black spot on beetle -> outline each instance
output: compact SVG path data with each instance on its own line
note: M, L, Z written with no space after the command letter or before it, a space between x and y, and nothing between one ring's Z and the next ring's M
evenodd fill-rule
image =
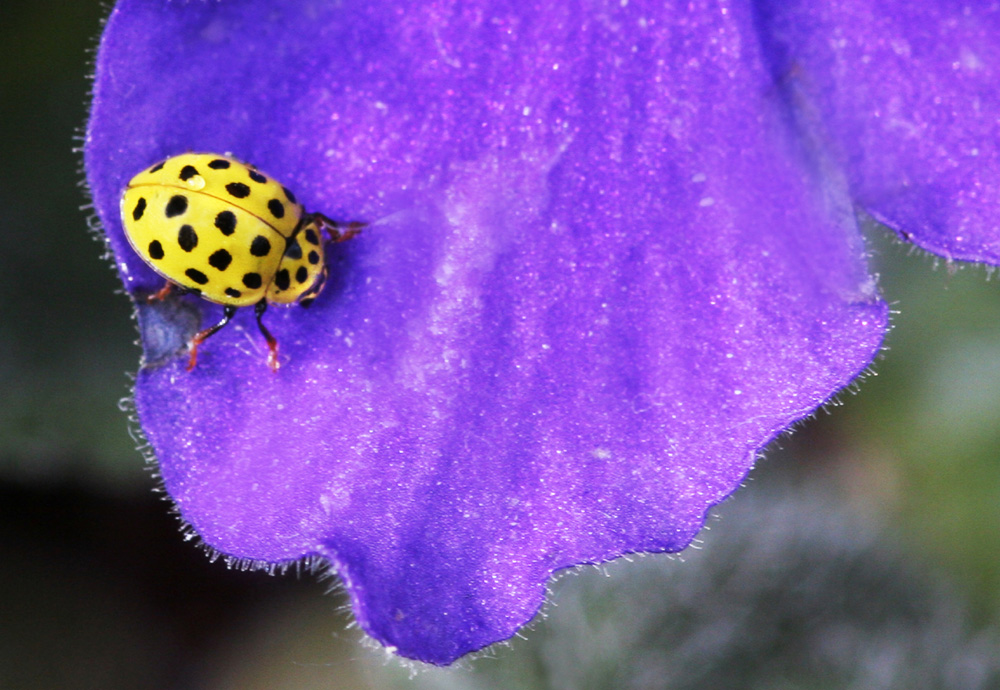
M318 245L319 241L318 237L315 231L310 228L305 231L305 235L307 242L314 245Z
M285 213L285 209L283 203L276 199L271 199L268 203L268 208L271 213L275 218L280 219L284 217Z
M226 295L234 298L238 298L242 295L241 291L237 290L233 288L227 287L224 291Z
M188 199L183 195L173 195L165 207L165 214L168 219L185 213L188 207Z
M308 272L305 266L300 266L296 273L296 279L299 284L304 283L308 276Z
M149 173L155 173L159 171L164 167L165 161L163 161L148 170Z
M231 165L230 161L223 159L215 159L208 163L208 167L215 170L228 169Z
M320 260L320 255L314 250L309 252L308 256L308 260L310 264L314 265L318 264Z
M257 235L251 243L250 252L253 256L260 257L266 256L270 253L271 247L270 241L265 236Z
M267 182L267 178L263 175L253 169L248 169L249 178L255 182L263 184Z
M140 197L132 213L133 218L136 222L141 219L144 213L147 204L145 198Z
M161 243L157 239L150 242L148 249L148 253L151 258L155 260L159 260L163 258L165 254Z
M178 244L185 252L190 252L197 246L198 242L197 234L192 226L187 224L182 225L178 233Z
M242 280L243 284L250 289L257 289L261 287L262 281L260 274L253 272L244 274Z
M226 249L219 249L210 256L208 261L210 265L220 271L225 271L232 262L232 256Z
M290 285L290 277L287 269L282 269L275 275L275 283L280 290L287 290Z
M224 235L228 236L234 233L236 226L236 216L230 211L222 211L215 217L215 225L222 233Z
M285 195L289 202L293 204L297 203L297 200L294 194L286 187L282 186L282 189Z
M181 170L179 174L179 180L186 181L193 177L197 176L199 174L196 168L190 165L185 165Z
M189 278L194 282L200 285L205 285L208 281L208 277L203 273L194 268L190 268L185 271L185 275Z
M250 193L250 189L246 184L238 182L234 182L226 185L226 189L230 195L236 198L246 198Z

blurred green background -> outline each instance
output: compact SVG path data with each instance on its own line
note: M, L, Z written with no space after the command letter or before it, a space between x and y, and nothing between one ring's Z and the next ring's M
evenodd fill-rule
M0 128L0 385L0 688L356 688L405 687L432 679L437 686L470 687L482 663L495 670L507 655L515 663L535 639L558 639L546 620L511 650L471 664L467 674L413 681L397 662L382 663L382 653L362 646L339 594L324 595L329 585L309 575L276 577L228 570L183 539L128 430L127 414L119 409L140 356L131 311L90 222L79 152L89 90L87 77L105 9L100 3L6 0L0 6ZM874 264L885 296L898 309L884 355L860 385L770 449L743 493L813 491L838 503L833 520L857 515L876 527L887 548L901 552L913 572L925 573L948 592L967 639L986 639L1000 617L1000 291L986 268L950 266L899 243L881 228L869 228ZM554 586L556 599L591 584L587 577L565 578ZM710 550L715 534L731 527L728 502L703 539ZM538 672L515 687L573 687ZM625 656L607 663L641 665L641 659ZM683 562L659 560L662 570L684 568Z

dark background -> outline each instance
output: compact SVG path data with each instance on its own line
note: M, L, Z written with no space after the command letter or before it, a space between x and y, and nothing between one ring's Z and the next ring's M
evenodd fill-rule
M129 432L128 414L120 408L140 356L129 302L122 292L88 209L80 156L92 60L105 8L98 3L4 0L0 9L0 343L0 688L77 688L378 687L411 682L394 661L382 670L382 655L361 645L339 594L324 595L332 583L312 577L231 571L182 537L177 522ZM861 385L771 448L746 493L776 475L836 498L847 514L865 514L919 571L933 570L968 616L970 635L995 625L1000 607L1000 294L987 269L949 266L897 242L881 228L869 228L873 270L879 272L885 297L898 309L885 354ZM715 531L726 529L727 505L721 506ZM544 622L522 647L549 634ZM539 676L530 687L558 686ZM619 663L642 663L623 655Z

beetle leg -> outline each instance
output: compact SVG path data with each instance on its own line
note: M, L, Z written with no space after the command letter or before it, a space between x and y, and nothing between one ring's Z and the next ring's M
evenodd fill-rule
M330 242L335 243L346 241L360 234L361 230L368 225L366 222L354 221L344 223L331 219L320 213L312 213L311 218L319 221L329 237Z
M176 284L168 280L160 290L155 293L147 295L145 299L146 303L152 303L162 301L167 298L176 286Z
M199 291L195 289L185 287L177 284L171 281L167 280L163 288L156 292L146 296L145 300L147 304L162 301L169 297L172 292L178 295L197 294Z
M260 331L266 340L269 348L269 352L267 360L267 364L273 372L277 372L279 368L280 364L278 360L278 344L276 340L262 322L262 318L267 308L267 303L264 298L256 304L255 309L256 320Z
M187 369L189 372L195 367L197 360L197 348L202 342L222 328L227 324L235 313L238 307L230 305L224 307L223 318L216 324L195 334L189 343L189 361Z

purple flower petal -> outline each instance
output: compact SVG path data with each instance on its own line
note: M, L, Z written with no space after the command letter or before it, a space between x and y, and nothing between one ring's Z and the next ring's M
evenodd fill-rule
M265 367L263 344L248 313L204 344L197 368L188 374L178 348L192 332L191 309L216 320L219 309L194 299L139 311L149 364L138 373L136 405L169 493L205 542L232 557L279 563L316 553L329 559L351 593L357 619L368 633L402 655L441 664L512 634L538 610L553 570L637 551L679 551L703 525L705 512L737 488L760 448L794 421L807 415L869 363L886 327L886 310L864 268L864 250L844 190L815 171L822 166L796 144L765 66L749 10L616 3L604 9L510 3L155 3L125 0L112 12L101 47L86 152L89 182L128 290L154 290L160 282L124 242L116 205L128 177L161 157L190 150L229 151L285 182L310 209L372 225L333 254L333 282L310 309L272 307L266 318L286 360L277 376Z
M761 25L770 45L776 71L796 80L811 107L820 115L830 146L849 175L852 194L861 206L910 241L947 258L1000 263L1000 89L1000 6L988 3L924 2L853 0L823 3L773 1L761 14Z

